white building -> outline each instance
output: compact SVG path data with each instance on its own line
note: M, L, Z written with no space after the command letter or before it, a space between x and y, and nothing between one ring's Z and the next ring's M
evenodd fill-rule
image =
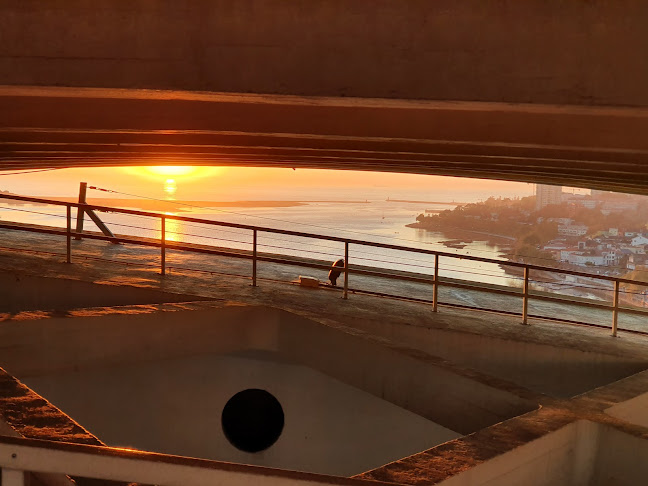
M626 267L630 270L635 270L645 268L647 263L648 258L644 255L630 254L628 260Z
M590 200L586 199L579 202L579 205L588 209L593 209L597 207L598 203L596 200Z
M631 243L632 246L640 246L648 244L648 238L643 235L637 235L636 237L632 238Z
M559 218L548 218L548 221L552 222L556 222L560 225L569 225L575 222L572 218L561 217Z
M561 204L562 190L562 186L555 186L539 184L536 184L535 188L536 196L536 210L541 209L548 205Z
M561 261L576 265L585 266L589 265L598 266L616 266L619 262L620 254L617 254L616 251L603 252L594 254L587 254L583 251L571 250L563 250L560 254Z
M620 213L632 211L636 211L638 207L638 203L635 201L610 201L604 202L601 206L601 210L602 214L607 215L614 213Z
M588 230L588 226L584 225L560 225L558 228L558 234L566 236L582 236L587 234Z
M607 266L614 266L618 265L621 257L621 254L618 253L614 250L611 251L603 252L603 255Z
M608 195L613 193L611 191L599 190L594 189L592 190L591 191L591 195L592 197L597 199Z
M564 241L552 241L543 247L544 252L545 251L558 251L565 250L567 247L567 243Z

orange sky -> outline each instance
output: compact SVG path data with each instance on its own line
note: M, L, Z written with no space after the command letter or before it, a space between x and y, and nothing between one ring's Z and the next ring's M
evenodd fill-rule
M75 195L80 181L85 181L89 184L142 195L158 197L164 195L170 186L176 186L179 199L211 198L215 200L262 199L254 194L271 193L274 199L304 199L310 194L317 198L316 193L339 189L353 192L356 188L359 198L365 193L394 193L394 197L401 197L409 191L416 192L418 198L427 193L433 199L436 192L456 193L459 201L459 194L471 192L507 196L532 194L532 185L522 183L407 174L325 170L227 167L183 167L175 168L129 167L116 168L68 169L0 177L0 189L25 194L45 196Z

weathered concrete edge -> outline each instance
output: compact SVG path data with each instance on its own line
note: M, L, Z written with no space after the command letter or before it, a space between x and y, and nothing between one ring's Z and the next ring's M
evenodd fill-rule
M357 478L394 482L411 485L436 484L457 475L478 465L522 446L580 420L585 420L612 427L633 436L648 440L648 428L626 422L606 414L605 410L612 405L628 400L648 391L648 370L593 390L571 400L553 400L538 410L508 420L430 449L355 476Z
M102 446L106 445L77 422L0 367L0 418L21 437L57 441L78 443Z

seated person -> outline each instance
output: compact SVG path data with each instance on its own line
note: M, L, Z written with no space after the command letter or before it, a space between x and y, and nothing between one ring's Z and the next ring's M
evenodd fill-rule
M333 268L329 271L328 277L330 281L332 286L337 286L337 280L341 273L341 271ZM343 259L339 259L333 263L332 267L344 268L345 264L345 260Z

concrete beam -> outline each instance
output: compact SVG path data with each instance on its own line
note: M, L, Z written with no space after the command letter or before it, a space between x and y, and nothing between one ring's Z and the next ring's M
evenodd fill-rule
M648 109L630 108L559 106L550 105L329 98L130 90L0 87L0 170L131 165L227 165L362 170L427 174L543 183L648 194L648 139Z
M0 5L0 84L19 85L165 89L317 96L334 96L584 105L648 106L648 58L645 54L645 27L648 22L648 3L642 0L588 1L538 0L485 1L481 0L407 0L195 0L189 3L172 0L69 0L1 0Z

